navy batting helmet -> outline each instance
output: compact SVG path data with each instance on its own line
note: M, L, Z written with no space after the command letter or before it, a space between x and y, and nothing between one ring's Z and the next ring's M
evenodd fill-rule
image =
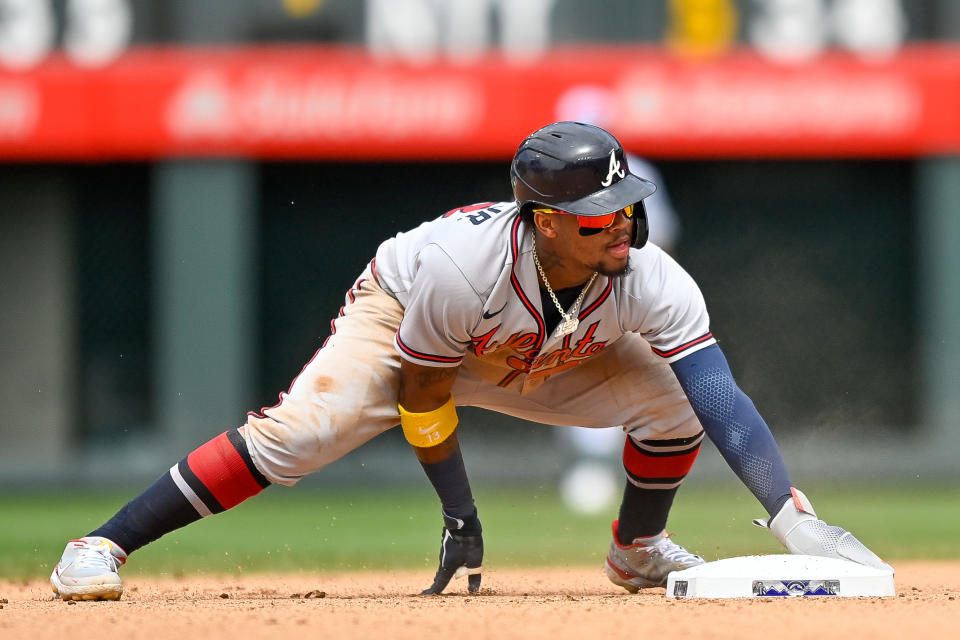
M531 133L520 145L511 163L511 180L514 196L522 209L527 205L539 205L582 216L605 216L634 204L634 221L632 246L640 248L646 243L648 232L647 219L642 200L655 192L656 185L630 173L623 147L614 136L599 127L577 122L556 122Z

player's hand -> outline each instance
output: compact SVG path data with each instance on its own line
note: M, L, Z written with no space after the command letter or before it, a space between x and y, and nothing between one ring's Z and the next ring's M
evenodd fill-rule
M848 531L838 526L832 526L817 517L810 502L803 493L792 487L793 499L786 502L778 513L768 520L754 520L754 524L771 530L773 534L791 553L829 557L851 561L878 569L893 571L892 567L886 563Z
M482 534L470 535L462 534L444 527L442 535L440 554L440 563L432 585L421 593L421 595L433 595L442 593L450 581L454 576L459 577L468 576L468 591L473 594L480 589L481 579L481 567L484 552Z

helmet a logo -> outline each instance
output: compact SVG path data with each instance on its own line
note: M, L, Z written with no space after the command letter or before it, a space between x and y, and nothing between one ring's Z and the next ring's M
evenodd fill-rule
M608 173L605 179L601 182L602 186L607 187L611 185L615 176L621 179L625 177L625 172L620 163L615 156L615 149L611 149L610 156Z

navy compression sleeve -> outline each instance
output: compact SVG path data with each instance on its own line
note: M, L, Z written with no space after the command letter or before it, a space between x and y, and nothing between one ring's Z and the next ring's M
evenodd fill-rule
M671 366L704 429L727 463L771 515L775 514L790 495L790 479L777 445L770 430L750 399L737 385L721 349L715 344L675 361Z

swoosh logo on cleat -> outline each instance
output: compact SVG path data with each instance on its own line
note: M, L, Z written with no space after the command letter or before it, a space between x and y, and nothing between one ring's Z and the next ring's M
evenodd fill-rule
M498 311L492 312L484 311L482 315L483 319L489 319L497 315L503 311L506 305L506 302Z

